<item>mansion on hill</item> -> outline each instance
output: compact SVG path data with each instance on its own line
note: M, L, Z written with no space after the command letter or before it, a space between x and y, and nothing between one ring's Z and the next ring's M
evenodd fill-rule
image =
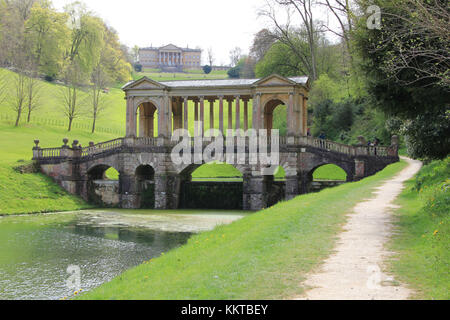
M201 69L202 49L197 49L181 48L171 44L158 48L153 47L141 48L139 52L140 63L144 68L151 69L160 69L165 72L183 72L184 70L195 69Z

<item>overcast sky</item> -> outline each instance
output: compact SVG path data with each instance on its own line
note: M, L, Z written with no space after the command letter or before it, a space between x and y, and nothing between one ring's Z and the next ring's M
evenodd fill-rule
M101 17L110 25L118 31L121 42L131 47L135 45L141 46L161 46L172 43L178 46L194 48L198 46L204 50L203 63L206 63L206 51L211 46L215 55L215 64L230 64L229 53L231 49L237 46L242 48L243 52L248 52L254 36L257 32L263 28L267 21L257 17L257 10L265 5L265 0L133 0L84 0L87 6ZM61 9L74 0L53 0L55 7Z

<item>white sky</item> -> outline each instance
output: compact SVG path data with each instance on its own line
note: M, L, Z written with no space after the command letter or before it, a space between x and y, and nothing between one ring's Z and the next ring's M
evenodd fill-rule
M126 0L84 0L90 10L93 11L119 32L121 42L131 47L135 45L142 47L154 45L158 47L171 43L181 47L189 46L191 48L199 47L204 50L203 55L203 63L206 63L207 50L211 47L214 53L215 59L214 63L218 65L230 63L229 52L236 46L241 48L247 54L255 34L264 27L266 20L257 17L257 10L265 5L265 0ZM56 9L61 10L67 4L74 0L52 0Z
M264 28L271 27L271 23L264 17L258 17L257 12L266 6L266 0L125 0L80 0L87 4L88 8L103 19L119 33L120 41L130 47L137 45L141 47L155 46L160 47L171 43L178 46L203 49L203 59L202 64L206 64L207 51L210 46L213 50L216 65L230 65L229 52L236 47L240 47L244 54L248 53L256 33ZM323 8L316 8L316 18L326 22L335 29L337 24ZM54 7L61 11L65 5L74 2L74 0L53 0ZM282 10L276 14L282 19L286 17L285 11Z

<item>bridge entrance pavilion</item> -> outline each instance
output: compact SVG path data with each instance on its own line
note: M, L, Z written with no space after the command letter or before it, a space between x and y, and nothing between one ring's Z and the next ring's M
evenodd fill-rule
M283 182L275 181L273 174L264 172L267 166L258 159L257 164L248 162L248 151L251 147L250 139L245 139L246 161L233 163L227 162L235 167L243 177L241 184L228 184L223 190L209 182L202 186L194 185L195 190L213 190L222 197L242 194L242 210L260 210L284 199L288 200L311 190L313 172L319 167L329 164L337 165L345 171L348 181L355 181L376 173L388 165L398 161L398 137L393 137L391 146L368 147L362 136L358 145L350 146L307 136L307 104L310 85L307 77L293 77L289 78L273 75L262 79L206 80L160 82L145 78L128 83L123 88L126 95L126 137L97 144L91 142L89 147L81 148L76 140L70 146L67 139L63 139L64 145L59 148L41 149L37 139L33 151L33 157L44 173L51 177L70 193L76 194L91 202L92 198L98 203L125 208L140 208L145 204L151 204L157 209L178 209L187 196L181 193L191 187L192 173L207 161L203 159L186 163L174 163L171 153L180 140L174 139L174 131L178 129L191 129L195 136L203 137L208 129L216 129L223 133L232 130L239 133L248 129L271 131L274 127L274 109L283 104L286 108L286 136L281 136L279 142L279 165L287 175ZM118 182L104 181L107 168L114 168L120 173ZM235 137L232 145L225 139L224 154L228 152L228 147L236 152ZM202 143L201 152L208 150L210 143ZM195 142L187 146L194 150Z

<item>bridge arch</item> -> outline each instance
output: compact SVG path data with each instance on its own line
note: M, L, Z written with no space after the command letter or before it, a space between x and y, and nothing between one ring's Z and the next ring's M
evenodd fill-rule
M136 168L135 173L135 179L137 200L139 208L155 209L155 170L153 166L148 164L141 164Z
M113 207L117 206L120 202L119 187L119 180L109 179L106 174L108 170L113 169L118 172L118 171L114 166L107 164L96 164L87 169L87 181L86 185L87 197L87 201L90 202Z
M138 120L139 130L138 137L149 137L153 138L155 135L155 129L158 128L157 124L158 114L159 114L157 105L151 102L144 102L139 105L136 111L136 116Z
M244 189L244 175L241 167L235 165L225 164L205 163L203 164L195 164L187 166L180 172L181 185L180 192L180 208L185 209L193 209L197 208L208 209L228 209L241 210L244 206ZM208 168L208 166L214 166L214 175L210 176L211 170L207 170L203 171L204 175L200 174L199 170ZM198 174L195 176L196 171Z
M274 96L268 99L265 103L263 109L263 128L267 130L269 135L273 128L274 116L274 111L278 108L282 107L282 106L286 107L288 105L286 101L280 97ZM286 111L286 124L287 122L287 113ZM274 128L277 129L282 129L280 128Z

